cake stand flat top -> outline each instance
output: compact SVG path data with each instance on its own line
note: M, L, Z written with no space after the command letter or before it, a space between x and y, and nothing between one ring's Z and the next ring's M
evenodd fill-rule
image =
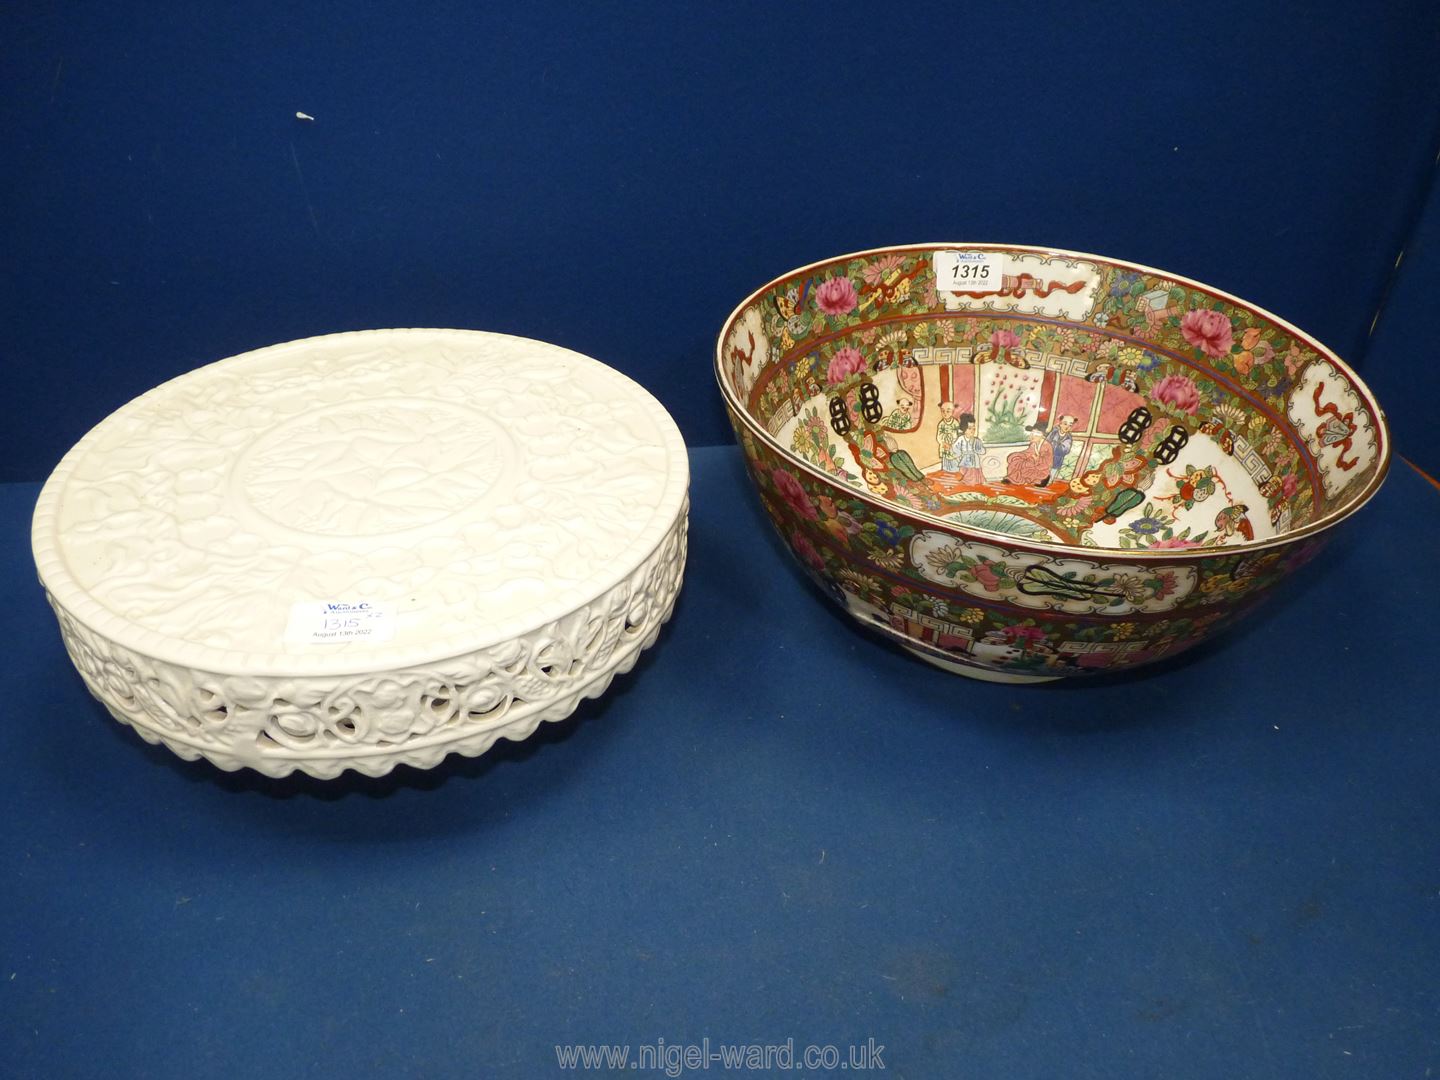
M223 360L169 381L120 408L89 432L64 458L42 490L33 521L33 546L42 581L59 607L110 640L158 659L218 672L263 675L322 675L386 669L457 655L512 639L580 608L633 572L664 538L684 508L689 474L683 440L665 409L635 382L593 359L548 343L478 331L412 329L355 332L290 342Z

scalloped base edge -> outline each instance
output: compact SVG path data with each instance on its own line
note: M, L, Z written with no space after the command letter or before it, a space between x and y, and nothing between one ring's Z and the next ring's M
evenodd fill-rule
M617 650L612 664L563 696L508 716L492 726L458 732L359 754L338 754L330 756L250 758L196 746L146 726L103 702L113 717L131 728L151 745L162 745L186 761L204 759L228 773L247 767L271 778L282 779L297 771L322 780L334 779L348 768L375 779L387 774L400 764L420 769L431 769L452 753L471 758L484 754L501 738L519 742L532 735L543 721L557 722L570 716L584 699L601 697L616 675L630 672L643 652L652 646L673 613L681 582L677 586L658 622L638 643L622 653Z

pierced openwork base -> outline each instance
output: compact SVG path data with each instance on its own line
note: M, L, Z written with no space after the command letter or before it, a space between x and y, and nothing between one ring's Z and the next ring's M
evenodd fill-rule
M683 513L659 547L634 573L588 605L523 637L473 653L400 669L337 677L277 677L222 675L168 664L122 648L89 630L54 603L67 650L93 695L148 742L161 744L188 761L203 757L226 771L249 767L277 779L297 770L327 780L348 769L379 777L401 764L430 769L451 753L478 757L499 739L524 740L544 721L564 720L584 698L600 697L617 674L628 673L671 615L682 580L687 544L687 515Z

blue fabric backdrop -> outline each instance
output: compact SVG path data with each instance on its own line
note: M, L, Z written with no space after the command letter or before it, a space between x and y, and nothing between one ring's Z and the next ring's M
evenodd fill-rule
M1362 14L1342 2L964 5L780 4L372 3L8 4L0 12L0 321L6 396L0 435L0 478L37 479L100 416L166 377L241 350L319 332L392 325L476 326L550 339L596 356L640 379L669 406L693 446L729 441L707 370L718 324L745 292L792 266L859 247L930 240L1015 240L1106 253L1185 273L1272 308L1367 368L1366 337L1392 266L1420 211L1440 128L1440 41L1430 0L1401 0Z
M1411 233L1390 290L1386 296L1366 356L1365 374L1389 419L1397 451L1432 477L1440 477L1440 437L1436 430L1436 417L1440 404L1440 351L1436 345L1436 299L1440 292L1440 189L1432 185L1423 215Z

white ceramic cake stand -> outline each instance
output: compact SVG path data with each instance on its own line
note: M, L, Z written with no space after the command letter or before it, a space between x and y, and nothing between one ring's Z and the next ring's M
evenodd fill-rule
M591 358L538 341L473 331L416 329L341 334L288 343L224 360L167 382L105 418L63 459L41 492L33 523L34 556L68 651L89 688L116 718L183 757L282 777L296 769L327 779L348 768L379 776L400 763L430 768L450 752L479 755L501 737L520 739L600 693L652 643L673 608L685 561L688 471L683 439L665 410L636 383Z

